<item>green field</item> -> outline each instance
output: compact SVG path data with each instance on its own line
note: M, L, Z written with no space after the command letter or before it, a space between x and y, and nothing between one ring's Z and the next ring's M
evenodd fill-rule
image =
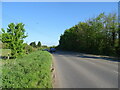
M5 60L1 60L0 63L2 63L2 88L52 88L51 69L50 71L52 60L50 53L49 53L45 51L36 51L22 58L16 59Z

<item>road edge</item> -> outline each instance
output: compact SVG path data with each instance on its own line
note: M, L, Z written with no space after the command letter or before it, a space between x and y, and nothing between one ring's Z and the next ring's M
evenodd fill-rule
M58 88L58 77L56 69L56 65L55 62L56 64L54 56L51 54L52 60L51 73L52 71L52 84L53 88Z

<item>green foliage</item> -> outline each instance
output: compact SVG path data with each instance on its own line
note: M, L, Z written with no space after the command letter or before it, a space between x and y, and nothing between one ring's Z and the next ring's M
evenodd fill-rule
M44 51L37 51L32 53L31 53L22 58L11 60L6 60L2 61L2 88L52 88L51 74L50 67L51 69L52 60L51 56L48 52Z
M41 42L39 41L37 45L37 47L41 47Z
M65 30L64 34L60 36L59 44L59 48L66 50L76 51L88 53L100 54L111 55L116 55L116 46L120 46L120 44L118 44L118 28L117 15L113 13L114 14L110 14L106 15L103 13L102 13L95 18L92 18L85 22L81 22L78 24L74 26L69 29ZM119 51L118 47L117 50Z
M11 50L9 49L0 49L0 52L1 56L0 54L1 57L6 56L10 55L8 56L10 56L11 54Z
M41 46L44 48L48 48L49 47L45 45Z
M2 47L2 42L0 42L0 50Z
M42 47L38 48L38 50L49 49L51 49L49 47L45 47L41 46Z
M53 46L55 45L48 47L50 48L56 48L58 46Z
M11 53L12 57L16 57L23 54L24 53L24 49L22 48L24 48L23 41L25 40L22 40L28 36L26 35L25 34L24 24L20 23L17 24L11 23L8 25L7 31L6 33L4 29L0 30L2 31L2 42L7 44L7 47L4 48L8 48L11 49Z
M29 45L35 48L37 47L36 43L35 42L31 42Z
M1 43L2 47L2 49L9 49L9 44L7 43Z
M28 54L36 50L31 46L26 43L24 43L24 49L26 54Z

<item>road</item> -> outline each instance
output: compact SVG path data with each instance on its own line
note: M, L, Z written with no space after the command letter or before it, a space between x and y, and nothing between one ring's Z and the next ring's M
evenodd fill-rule
M90 56L90 55L72 52L65 52L60 51L53 53L53 57L56 73L56 82L54 86L56 88L118 88L118 62L111 61L109 60L105 60L100 58L96 56Z

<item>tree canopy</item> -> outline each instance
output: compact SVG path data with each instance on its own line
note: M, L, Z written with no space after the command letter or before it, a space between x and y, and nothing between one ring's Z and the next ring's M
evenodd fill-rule
M106 13L102 13L97 16L98 17L92 18L91 18L85 22L80 22L76 25L72 27L69 29L65 30L64 34L63 34L60 36L59 45L58 47L61 49L75 51L83 52L87 53L102 54L109 55L113 55L117 54L120 55L118 52L120 52L120 43L117 42L120 42L120 28L118 28L118 19L116 14L115 13L111 13L107 15L104 14Z
M41 47L41 42L39 41L37 45L37 47Z
M36 43L35 42L31 42L29 45L35 48L37 47Z
M2 36L1 40L2 42L7 44L6 47L7 48L11 49L12 52L11 53L12 57L16 57L23 54L24 52L24 44L23 46L24 39L28 36L26 35L25 34L24 24L23 23L19 23L15 24L14 23L10 23L8 26L7 30L5 31L2 27L1 32L2 30L2 34L1 38Z

